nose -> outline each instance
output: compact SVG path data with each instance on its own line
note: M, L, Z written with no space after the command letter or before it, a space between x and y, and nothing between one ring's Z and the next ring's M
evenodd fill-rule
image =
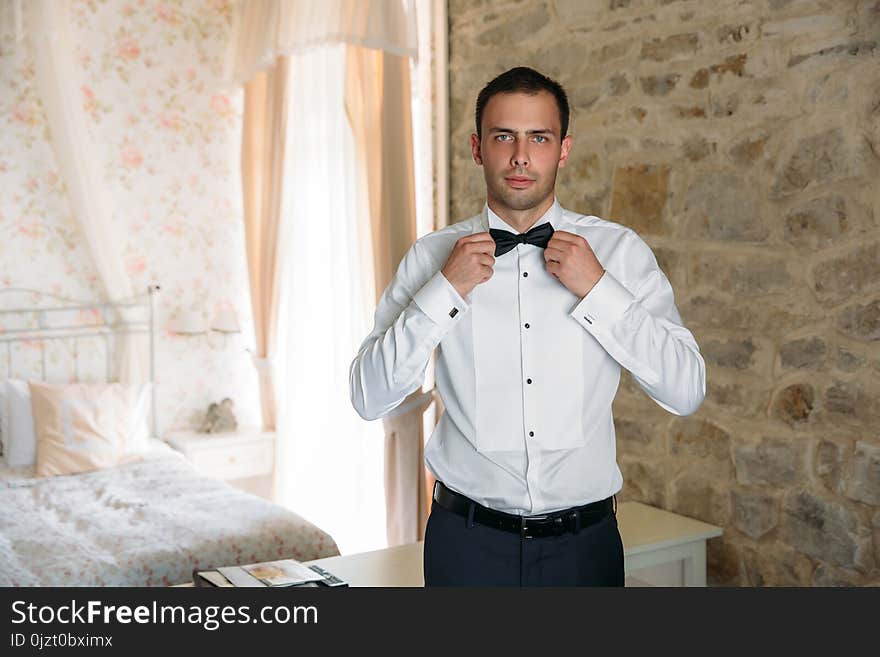
M529 158L526 146L527 146L526 142L522 140L518 140L517 145L514 151L512 159L512 165L518 168L528 166L529 162Z

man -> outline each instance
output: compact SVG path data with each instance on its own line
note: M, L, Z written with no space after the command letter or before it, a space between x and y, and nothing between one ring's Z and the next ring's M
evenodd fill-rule
M484 171L487 199L481 214L419 238L409 250L377 305L374 330L364 341L350 368L351 401L363 419L381 418L422 385L431 353L437 347L436 386L446 407L425 449L426 464L437 480L424 542L425 585L584 585L623 586L623 548L616 520L616 494L624 484L616 459L612 406L622 366L629 370L640 387L663 408L679 416L694 413L705 397L705 365L692 334L682 325L670 285L647 244L632 230L616 223L562 209L554 194L557 169L566 165L573 140L568 135L569 105L562 86L530 68L518 67L499 75L478 94L475 133L470 136L473 159Z

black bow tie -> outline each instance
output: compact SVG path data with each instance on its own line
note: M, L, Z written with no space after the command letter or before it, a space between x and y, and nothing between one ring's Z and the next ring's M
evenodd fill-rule
M496 243L495 257L502 255L513 249L518 244L531 244L545 249L554 232L552 225L548 221L530 229L527 233L516 234L506 230L498 229L489 229L490 235Z

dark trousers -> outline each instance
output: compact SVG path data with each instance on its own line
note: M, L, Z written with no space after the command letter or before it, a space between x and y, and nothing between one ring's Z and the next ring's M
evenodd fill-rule
M610 513L601 520L575 533L566 533L559 536L524 538L516 534L469 521L432 501L431 512L427 523L424 546L424 586L624 586L624 553L615 513Z

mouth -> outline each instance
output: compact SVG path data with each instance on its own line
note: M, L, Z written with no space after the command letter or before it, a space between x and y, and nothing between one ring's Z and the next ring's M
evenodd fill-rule
M527 188L535 182L534 179L518 176L514 176L512 177L506 177L505 180L510 186L519 189Z

